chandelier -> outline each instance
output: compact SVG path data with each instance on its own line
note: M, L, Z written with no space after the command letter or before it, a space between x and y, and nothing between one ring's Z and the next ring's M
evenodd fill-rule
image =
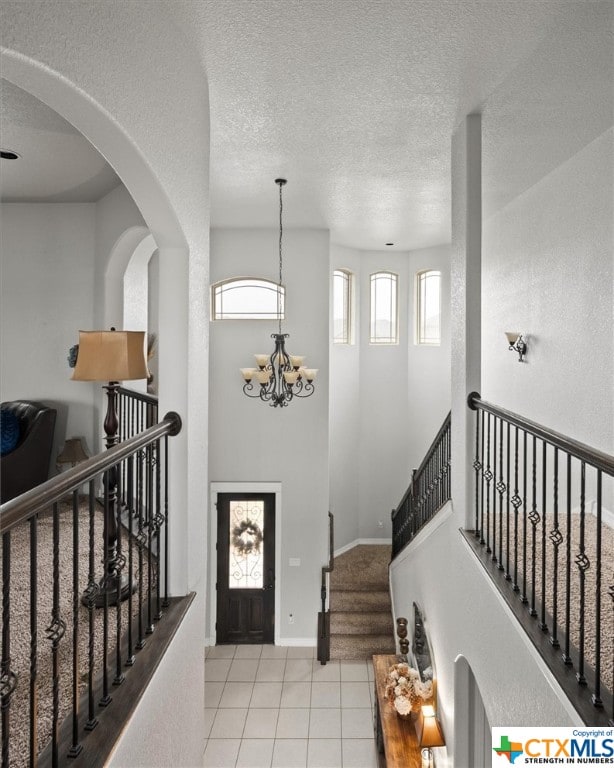
M282 237L283 233L282 216L283 209L282 196L282 188L286 183L286 178L274 180L279 187L279 287L277 293L277 314L279 323L278 332L270 335L274 342L274 349L271 355L259 354L254 355L258 368L240 368L244 382L243 391L248 397L258 398L274 407L285 407L296 397L308 397L314 393L313 382L319 370L304 367L304 357L292 355L286 352L285 340L290 335L282 332L281 324L282 268L283 264L282 253ZM254 378L258 387L254 393Z

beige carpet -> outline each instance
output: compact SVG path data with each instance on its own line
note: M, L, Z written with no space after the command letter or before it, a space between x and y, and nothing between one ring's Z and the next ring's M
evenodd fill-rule
M374 545L359 545L335 559L330 581L330 597L331 659L366 659L377 653L395 653L395 643L389 587L388 568L391 550L390 546Z
M30 527L28 523L11 531L11 669L18 674L17 685L11 700L10 715L11 728L9 761L11 768L21 768L28 765L30 717L29 712L30 656ZM38 743L40 752L50 739L52 724L52 663L51 644L45 632L50 623L53 601L51 580L53 556L53 522L51 512L40 513L38 525L38 660ZM60 671L60 721L72 711L72 561L73 555L72 532L72 507L67 504L60 504L60 546L59 550L60 594L60 616L66 623L66 632L59 645ZM79 594L87 587L89 567L89 515L87 501L79 510ZM87 690L88 654L88 609L79 603L79 674L81 694ZM103 610L95 610L95 676L101 672L102 664L103 630ZM99 506L95 515L96 574L98 578L102 572L102 512ZM109 610L109 659L115 659L116 611L115 606ZM127 601L122 606L122 631L127 627ZM128 555L125 536L121 542L124 555ZM115 695L110 676L109 681L111 696ZM136 615L137 600L135 595L133 614ZM134 547L133 554L136 565L137 551ZM121 653L127 653L123 644Z

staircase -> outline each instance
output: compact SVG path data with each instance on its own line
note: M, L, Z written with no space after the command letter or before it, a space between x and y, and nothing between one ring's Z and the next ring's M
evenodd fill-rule
M330 659L366 659L377 653L396 653L389 588L388 569L390 558L390 547L378 545L359 545L334 559L334 568L330 577Z

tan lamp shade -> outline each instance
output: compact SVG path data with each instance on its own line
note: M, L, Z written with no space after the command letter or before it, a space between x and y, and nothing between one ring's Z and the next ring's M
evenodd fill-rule
M149 374L145 354L145 331L119 331L111 330L109 331L79 331L79 347L77 360L72 379L82 381L104 381L115 382L148 378Z
M88 457L84 449L80 438L70 438L65 441L64 448L58 456L56 462L58 464L70 464L74 465L87 459Z
M445 742L441 728L432 706L426 705L422 707L422 716L419 722L418 731L419 743L420 747L436 747L445 746Z

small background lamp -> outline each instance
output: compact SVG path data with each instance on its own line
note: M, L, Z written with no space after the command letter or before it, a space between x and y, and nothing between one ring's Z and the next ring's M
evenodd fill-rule
M433 707L429 705L424 705L422 709L421 717L418 726L418 735L419 745L422 749L421 756L421 768L433 768L434 764L432 747L436 747L445 746L445 742L441 728Z
M505 332L506 337L509 345L508 347L509 351L513 351L517 352L519 356L518 361L523 363L523 356L526 355L527 349L527 345L521 333L517 332Z
M128 380L147 379L148 373L145 352L145 331L117 331L113 328L109 331L79 331L79 343L77 359L72 379L78 381L106 381L107 409L104 424L106 449L112 448L118 441L117 431L119 425L116 405L119 382ZM127 577L120 578L121 564L117 555L117 531L118 521L117 488L117 469L112 469L105 473L104 482L107 489L108 504L105 504L105 528L106 532L105 551L106 572L99 584L100 589L95 598L97 608L104 604L104 593L107 593L109 606L117 601L117 592L123 600L128 594ZM83 601L87 604L85 595Z

